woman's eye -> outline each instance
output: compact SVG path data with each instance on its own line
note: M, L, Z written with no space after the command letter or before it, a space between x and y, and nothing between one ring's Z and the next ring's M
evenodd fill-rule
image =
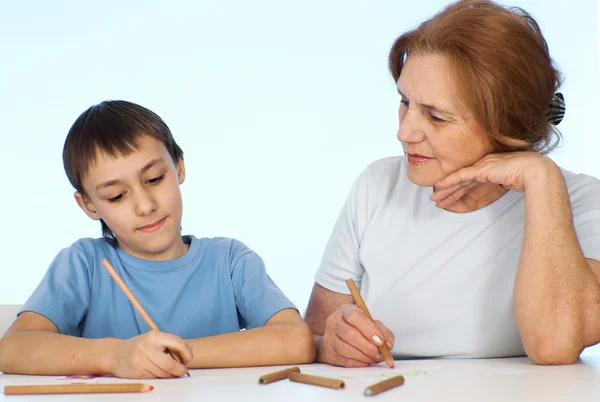
M110 203L114 203L118 202L122 200L124 196L124 193L122 193L114 197L108 199L108 200Z
M164 177L164 175L161 175L161 176L147 180L151 184L156 184L160 182Z
M430 114L430 118L435 122L445 122L445 120L436 116L432 114Z

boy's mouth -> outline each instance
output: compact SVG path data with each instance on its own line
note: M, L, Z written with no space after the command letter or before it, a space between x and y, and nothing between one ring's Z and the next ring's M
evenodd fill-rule
M165 217L150 224L142 227L138 228L138 230L143 232L148 233L155 231L162 227L166 219L166 217Z

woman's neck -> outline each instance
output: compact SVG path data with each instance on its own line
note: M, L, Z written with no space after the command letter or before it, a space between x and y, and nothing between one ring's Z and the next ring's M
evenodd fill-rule
M491 183L486 183L472 189L468 192L460 199L445 209L450 212L459 213L466 213L475 211L485 207L491 204L503 196L508 191L499 185Z

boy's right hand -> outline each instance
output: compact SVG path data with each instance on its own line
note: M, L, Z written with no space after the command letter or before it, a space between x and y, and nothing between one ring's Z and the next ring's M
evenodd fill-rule
M129 378L165 378L180 377L186 374L187 370L186 365L193 357L193 352L187 342L178 336L158 331L152 330L144 334L125 340L118 340L117 346L112 352L110 365L112 374L118 377ZM178 353L182 360L181 364L168 354L165 349Z

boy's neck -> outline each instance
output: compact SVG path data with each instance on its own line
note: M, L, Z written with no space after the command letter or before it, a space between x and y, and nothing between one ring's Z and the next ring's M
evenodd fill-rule
M128 247L117 240L120 248L125 252L133 257L143 260L157 262L161 262L173 260L182 257L188 252L190 245L185 243L182 236L180 234L177 240L166 249L158 253L145 253L134 250Z

